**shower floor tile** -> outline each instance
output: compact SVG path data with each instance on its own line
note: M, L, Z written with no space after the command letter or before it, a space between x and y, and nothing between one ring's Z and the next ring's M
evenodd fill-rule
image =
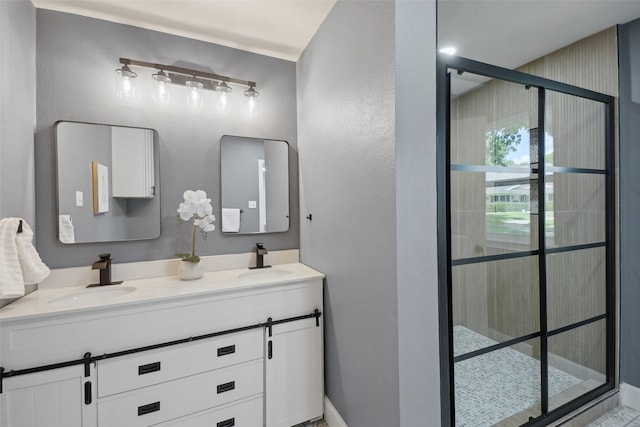
M636 427L640 426L640 412L625 406L619 406L586 426L589 427Z
M522 415L523 420L515 425L524 424L530 415L539 416L540 386L540 362L534 358L511 348L505 348L456 363L454 367L456 418L456 427L474 427L491 426L511 417ZM462 326L455 326L454 331L454 345L456 355L487 347L497 342ZM581 379L553 367L549 367L549 395L553 396L582 383Z

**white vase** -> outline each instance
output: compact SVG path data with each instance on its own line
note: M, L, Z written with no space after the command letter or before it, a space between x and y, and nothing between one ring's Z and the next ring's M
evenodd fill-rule
M203 269L199 262L197 263L192 262L188 261L180 261L178 267L177 273L178 277L182 280L192 280L201 278L203 274Z

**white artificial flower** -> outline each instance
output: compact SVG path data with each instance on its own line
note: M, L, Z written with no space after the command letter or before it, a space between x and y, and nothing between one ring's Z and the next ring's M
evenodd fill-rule
M199 190L196 191L188 190L183 193L184 202L180 204L177 210L179 217L182 221L188 221L193 219L193 237L191 254L186 253L176 254L184 261L197 263L201 260L196 254L196 229L200 228L203 239L207 239L205 234L216 229L214 223L216 219L213 213L213 209L211 203L211 199L207 198L206 192Z

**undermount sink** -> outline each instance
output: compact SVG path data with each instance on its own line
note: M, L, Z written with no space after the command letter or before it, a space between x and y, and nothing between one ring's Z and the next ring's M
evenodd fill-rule
M89 302L102 301L122 296L135 291L136 287L126 286L119 286L117 287L98 288L88 289L84 289L74 293L57 298L48 302L47 304L57 305L76 304L81 304Z
M293 273L289 270L281 268L274 267L272 268L266 268L252 269L238 275L239 278L254 278L267 279L278 278L286 276Z

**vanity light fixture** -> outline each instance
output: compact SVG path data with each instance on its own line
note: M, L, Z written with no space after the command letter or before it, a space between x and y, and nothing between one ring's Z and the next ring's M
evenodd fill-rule
M156 73L152 75L154 82L153 96L156 101L163 103L169 102L170 92L170 85L172 80L162 69Z
M116 69L116 80L117 96L121 98L131 98L135 97L135 80L134 80L137 76L137 74L131 70L127 64L124 64L120 69Z
M259 95L259 92L255 90L254 86L250 86L247 90L244 91L244 95L248 97L247 110L249 114L255 114L257 109L257 99Z
M203 83L195 79L195 77L191 80L187 80L185 84L189 89L188 101L189 105L194 107L198 107L202 106L203 101L202 94L202 90L204 86Z
M223 80L218 83L215 89L219 95L218 100L218 106L221 112L227 109L228 103L228 95L233 89Z
M202 101L201 89L214 90L220 95L220 102L226 105L226 97L233 90L229 83L247 86L248 88L244 93L250 104L255 104L255 98L260 94L255 90L256 82L244 80L231 77L179 67L123 58L118 59L122 65L121 69L116 70L118 80L118 94L122 97L127 97L127 86L122 82L126 79L130 85L137 74L130 69L131 66L144 67L159 70L152 76L154 80L154 99L161 102L169 101L169 87L176 84L190 88L188 101L192 105L201 105Z

